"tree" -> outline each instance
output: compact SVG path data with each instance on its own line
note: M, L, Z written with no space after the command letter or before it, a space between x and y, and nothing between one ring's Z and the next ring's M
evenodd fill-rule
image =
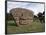
M41 23L43 23L44 22L45 24L45 11L42 12L44 13L39 12L38 15L38 17Z
M43 13L39 12L38 14L38 18L42 24L43 22Z
M43 21L45 24L45 11L43 11Z
M7 20L13 20L13 16L9 13L7 13Z

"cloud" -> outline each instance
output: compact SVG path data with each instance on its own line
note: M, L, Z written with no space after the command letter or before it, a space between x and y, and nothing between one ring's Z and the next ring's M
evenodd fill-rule
M7 9L8 14L9 12L12 8L17 8L17 7L21 8L25 8L33 11L35 15L39 12L43 12L44 10L44 4L36 3L30 3L18 2L9 2L8 1L7 6L8 4Z

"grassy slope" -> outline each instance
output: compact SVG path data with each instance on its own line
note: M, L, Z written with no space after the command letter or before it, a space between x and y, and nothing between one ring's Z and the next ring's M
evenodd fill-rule
M32 25L28 26L26 26L16 27L14 21L12 21L11 25L9 21L8 23L9 23L7 27L7 32L10 33L16 33L27 32L44 32L44 23L42 24L37 20L32 23Z

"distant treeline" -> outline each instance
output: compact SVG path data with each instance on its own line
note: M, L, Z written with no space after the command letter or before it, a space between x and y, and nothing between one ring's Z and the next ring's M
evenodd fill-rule
M41 23L45 23L45 12L44 10L42 14L40 11L37 15L38 16L34 15L34 20L39 19Z
M9 20L13 20L14 19L12 15L9 13L6 14L6 19Z

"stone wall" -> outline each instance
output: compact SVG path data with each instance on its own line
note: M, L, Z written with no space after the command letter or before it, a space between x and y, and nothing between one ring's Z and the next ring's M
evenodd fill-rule
M33 21L33 11L27 9L21 8L13 8L15 9L11 9L10 12L13 16L13 17L16 21L17 26L24 25L31 25L31 24Z

